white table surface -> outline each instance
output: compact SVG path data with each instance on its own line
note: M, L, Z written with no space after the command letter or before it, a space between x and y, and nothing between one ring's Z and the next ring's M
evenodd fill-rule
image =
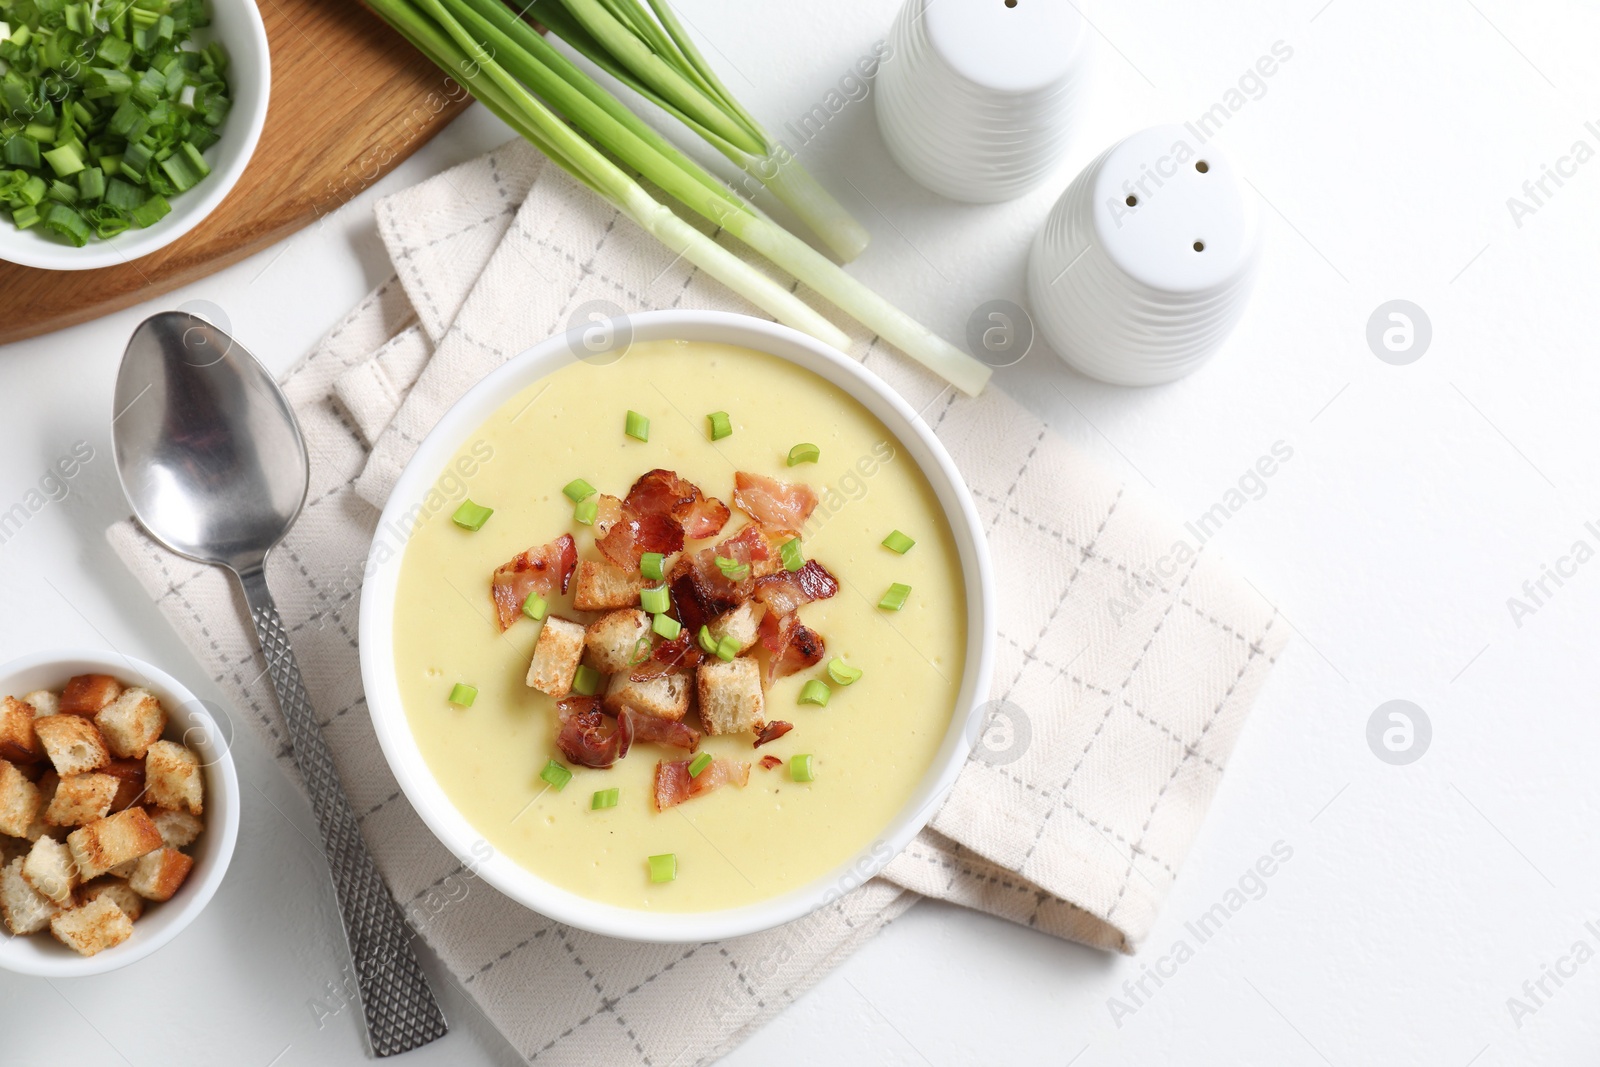
M1160 121L1197 119L1281 40L1294 54L1229 114L1216 139L1257 187L1266 223L1267 265L1244 323L1214 362L1175 386L1128 391L1074 376L1042 347L997 378L1075 443L1192 518L1211 506L1279 440L1294 454L1216 539L1298 632L1256 706L1208 819L1155 931L1138 957L1114 958L949 906L919 905L724 1062L868 1064L1487 1064L1591 1062L1600 1043L1600 935L1595 820L1600 562L1576 565L1519 621L1506 602L1583 542L1599 548L1600 474L1593 461L1600 365L1594 360L1600 160L1559 161L1600 147L1600 74L1592 56L1600 19L1591 7L1488 0L1143 3L1086 7L1098 31L1096 69L1072 155L1047 189L1007 206L969 207L942 201L905 180L882 150L871 105L851 102L802 155L873 231L876 243L853 269L953 340L981 301L1022 297L1025 248L1057 192L1085 161L1121 135ZM210 279L97 322L0 349L0 511L25 495L56 457L87 440L95 460L0 550L0 658L64 645L110 645L161 664L204 692L207 679L103 544L102 530L125 512L109 455L110 390L123 343L141 316L197 299L219 307L240 340L284 369L388 270L370 218L373 200L503 141L498 122L476 110L327 222ZM108 1063L332 1064L356 1062L364 1049L353 1009L337 1010L343 949L309 810L255 744L236 745L247 793L240 849L221 892L195 926L156 956L104 978L49 982L0 974L0 1063L42 1063L47 1050L70 1048ZM680 0L734 90L775 128L808 111L889 26L894 0L828 0L802 5ZM452 1034L408 1063L514 1064L516 1056L441 975ZM1368 316L1396 297L1418 303L1433 324L1429 351L1406 367L1380 362L1364 340ZM1422 759L1393 767L1368 749L1366 723L1379 704L1399 697L1425 708L1434 736ZM1203 944L1185 926L1213 907L1277 841L1293 856ZM1548 165L1569 171L1518 224L1506 202Z

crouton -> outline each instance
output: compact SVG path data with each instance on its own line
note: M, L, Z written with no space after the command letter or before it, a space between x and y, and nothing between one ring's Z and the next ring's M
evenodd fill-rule
M746 657L727 662L712 660L703 663L697 670L697 689L701 719L708 734L725 734L745 732L758 732L764 723L764 696L761 685L759 664L754 660Z
M138 861L133 875L129 880L128 885L140 896L152 901L167 901L174 895L187 877L194 864L190 857L174 849L163 847L147 854Z
M131 878L137 866L138 859L133 859L117 865L105 872L106 876L124 881Z
M122 692L117 699L96 714L94 720L112 754L119 758L144 759L151 744L160 739L168 718L157 699L143 688L130 688Z
M131 921L137 922L143 913L146 901L128 885L127 881L105 878L94 882L80 888L77 895L79 907L103 896L109 897L127 917Z
M129 760L114 759L95 772L116 778L119 786L110 806L110 812L121 811L141 801L145 790L145 771L146 763L145 759Z
M110 754L97 728L91 720L77 715L64 713L35 719L34 726L46 753L57 772L63 776L90 772L104 765L110 758Z
M60 909L52 900L36 891L21 875L25 859L18 857L0 871L0 916L14 935L32 934L45 928Z
M628 670L650 654L651 623L649 617L639 609L630 608L613 611L603 616L588 627L585 639L585 646L595 668L605 674L614 674Z
M603 698L603 706L615 716L625 707L631 707L637 712L672 721L682 721L687 712L692 688L687 672L674 672L635 682L627 673L612 675Z
M59 914L50 920L51 933L60 941L83 956L91 956L122 943L132 936L133 928L132 920L122 912L110 895L102 895L85 905Z
M144 809L135 807L96 821L69 834L67 840L80 877L85 880L97 877L114 867L139 858L164 845L160 833Z
M122 693L122 686L114 677L101 674L90 674L72 677L68 682L59 699L59 713L91 717L112 703Z
M751 600L743 603L736 608L723 614L708 625L711 635L719 641L725 637L732 636L739 644L740 654L753 646L758 638L761 612L757 603Z
M39 690L24 695L22 701L33 707L36 718L59 713L60 697L56 694L46 690Z
M158 741L151 745L146 757L145 781L147 802L156 806L173 810L185 810L194 815L203 814L203 774L197 756L184 746L170 741Z
M51 826L81 826L104 817L109 813L119 787L119 779L110 775L95 773L72 775L61 778L53 796L44 812L44 822Z
M8 761L0 759L0 834L16 837L26 837L29 829L40 815L41 803L39 787L25 777L19 768Z
M69 847L49 837L41 837L33 845L22 866L22 876L35 890L62 907L72 907L72 891L79 882L78 872Z
M186 813L157 808L149 811L150 817L158 829L166 846L170 848L179 849L187 847L195 841L203 829L203 824L200 819Z
M551 614L545 621L535 647L526 678L526 684L557 699L565 698L571 691L571 686L584 649L585 630L582 625ZM175 808L179 805L163 803L158 799L160 806Z
M585 611L602 611L638 606L640 599L640 592L652 583L640 573L624 569L607 561L594 561L582 560L577 564L573 596L574 608Z
M0 757L14 763L22 764L36 762L44 759L44 752L34 728L35 709L24 701L7 696L0 703Z

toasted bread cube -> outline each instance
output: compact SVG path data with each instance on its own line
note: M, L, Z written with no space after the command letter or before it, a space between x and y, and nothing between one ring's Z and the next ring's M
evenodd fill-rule
M701 718L708 734L724 734L759 731L764 724L764 696L761 684L759 664L753 659L746 657L727 662L712 660L703 663L697 670L697 688Z
M707 625L711 635L719 641L725 637L732 636L739 644L738 653L742 653L754 645L759 635L759 627L761 612L759 605L754 600L747 600L736 608L723 614Z
M19 856L0 870L0 916L14 935L32 934L45 928L60 909L54 902L34 889L21 874L25 860Z
M149 811L150 817L157 827L166 846L170 848L179 849L186 848L195 841L203 829L203 822L189 813L156 808Z
M682 721L688 709L692 686L687 672L675 672L635 682L627 673L612 675L602 702L604 707L614 715L619 714L624 707L631 707L637 712L672 721Z
M67 840L81 880L95 878L120 865L139 858L164 845L160 833L144 809L135 807L94 822L69 834Z
M571 691L571 686L584 649L585 630L582 625L552 614L545 621L535 647L526 678L526 684L557 699L565 698ZM166 808L177 805L161 804Z
M0 702L0 758L18 764L38 762L44 758L44 751L34 728L35 709L27 702L8 696Z
M173 810L185 810L195 815L203 814L203 776L198 757L183 745L168 741L158 741L151 745L146 757L146 800L152 805Z
M139 895L149 900L158 901L168 901L181 886L193 867L194 861L188 856L172 848L163 847L147 854L138 861L133 875L127 884Z
M40 837L34 844L23 864L22 875L35 890L62 907L71 907L73 902L72 891L79 882L77 869L68 846L50 837Z
M83 956L91 956L126 941L133 933L133 922L117 905L110 895L102 895L83 906L56 915L50 922L51 933L60 941Z
M122 686L114 677L101 674L90 674L72 677L68 682L59 699L59 713L91 717L115 701L122 691Z
M95 773L114 777L119 784L110 808L111 812L123 811L144 799L146 766L145 759L129 760L113 759Z
M18 767L8 761L0 760L0 834L16 837L25 837L41 813L42 805L39 787L29 780Z
M629 608L613 611L603 616L588 627L584 644L595 668L605 674L614 674L628 670L650 654L651 623L648 615L639 609Z
M81 826L106 816L110 811L119 787L119 779L108 774L91 773L62 777L44 813L44 822L50 826Z
M119 758L144 759L151 744L160 739L167 722L167 716L158 700L146 690L136 687L125 690L110 704L95 715L94 720L113 755Z
M133 859L117 865L104 872L108 877L125 881L132 877L137 865L138 859Z
M90 719L74 714L63 713L36 719L34 725L40 740L51 762L58 773L63 776L94 771L110 760L110 753L96 726Z
M103 896L109 897L131 921L137 922L145 908L145 899L133 890L126 881L106 878L94 882L80 888L77 894L79 907Z
M637 606L640 601L640 592L653 583L639 573L626 570L608 561L596 561L582 560L577 564L573 596L574 608L585 611L603 611Z
M60 699L58 695L47 690L39 690L24 695L22 701L33 707L36 718L60 713Z
M0 835L0 870L8 865L14 859L27 856L32 844L23 838Z

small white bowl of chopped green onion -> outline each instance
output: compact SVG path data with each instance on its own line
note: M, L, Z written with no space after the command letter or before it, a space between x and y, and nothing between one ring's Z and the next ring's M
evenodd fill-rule
M43 269L76 270L115 266L156 251L193 229L224 199L251 159L266 116L270 81L268 43L259 11L249 0L0 0L0 260Z

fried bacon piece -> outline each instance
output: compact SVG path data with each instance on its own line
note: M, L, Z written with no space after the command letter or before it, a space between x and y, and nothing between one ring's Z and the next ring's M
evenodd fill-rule
M654 799L658 811L662 811L707 792L726 782L731 782L742 787L747 784L750 764L746 762L716 759L695 778L689 775L690 760L659 761L655 781Z
M762 618L759 629L761 644L769 654L766 677L768 683L810 667L821 661L825 653L825 643L821 636L803 625L796 614L779 615L770 611Z
M616 497L602 493L597 499L597 513L592 526L596 540L603 539L622 518L623 502Z
M738 606L748 599L753 583L747 578L741 581L730 579L715 564L716 549L703 549L696 553L686 555L675 564L668 577L672 599L679 615L679 620L690 634L697 634L701 627Z
M647 473L634 483L623 503L625 509L636 515L666 515L678 522L689 539L701 539L716 536L731 516L731 510L718 499L705 496L697 486L670 470L656 469Z
M641 515L634 512L624 503L619 517L610 527L607 533L596 541L596 546L611 562L630 571L637 571L642 557L646 552L656 552L668 557L680 551L684 544L684 530L677 520L662 514Z
M643 681L681 670L692 669L698 666L705 655L695 641L691 640L690 631L686 626L675 639L658 643L648 657L635 665L630 672L630 678L634 681Z
M762 756L760 761L760 765L763 769L770 770L782 766L784 761L780 758L772 755Z
M600 700L595 697L571 696L557 703L561 724L556 743L563 754L573 763L594 768L607 768L626 755L632 743L637 719L626 711L613 728L608 728L608 719L600 709Z
M823 565L814 560L808 560L797 572L781 571L757 580L752 596L768 608L769 612L780 615L791 614L804 605L835 596L840 588L837 580Z
M759 522L778 529L799 532L819 501L817 493L804 483L787 483L765 476L739 471L735 475L734 503Z
M782 737L793 729L793 725L787 721L776 720L763 725L754 742L753 747L758 747Z
M735 535L717 544L714 555L750 565L750 577L758 579L777 572L782 568L781 546L795 535L790 532L773 528L759 522L753 522L746 525Z
M637 712L630 708L624 707L622 717L630 720L634 743L653 742L685 749L692 752L697 749L702 736L700 732L686 723L664 719Z
M547 598L558 592L565 593L577 563L576 544L571 534L564 534L550 543L524 551L494 571L491 584L500 630L505 631L519 618L524 601L534 591Z

